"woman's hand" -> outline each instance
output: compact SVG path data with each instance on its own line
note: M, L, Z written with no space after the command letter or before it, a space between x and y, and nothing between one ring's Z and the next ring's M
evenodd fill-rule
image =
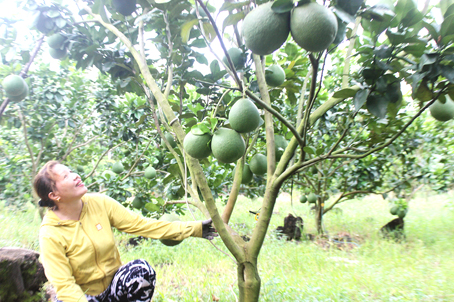
M212 219L210 219L202 221L202 238L209 239L207 240L212 240L213 238L218 236L218 235L215 229L212 225Z

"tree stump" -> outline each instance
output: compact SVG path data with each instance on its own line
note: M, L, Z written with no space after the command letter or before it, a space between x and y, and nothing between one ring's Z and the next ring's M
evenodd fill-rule
M282 237L284 234L287 238L287 242L293 239L298 240L300 241L303 228L303 219L300 217L295 217L291 214L288 215L288 216L284 218L284 226L281 226L277 227L276 231L277 231L279 237Z
M380 229L381 234L386 238L392 238L390 239L400 240L405 238L404 229L404 219L402 218L397 218L392 220L385 225Z
M5 247L0 249L0 302L35 302L42 301L42 296L40 292L42 286L47 280L44 274L44 268L38 259L40 254L35 251L26 249Z

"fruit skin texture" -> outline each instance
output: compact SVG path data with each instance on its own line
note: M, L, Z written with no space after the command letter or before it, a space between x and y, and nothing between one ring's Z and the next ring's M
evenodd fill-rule
M57 33L53 35L49 37L48 36L47 42L49 46L50 47L56 49L61 49L66 39L64 36L58 33Z
M301 195L299 199L300 201L300 203L306 203L308 199L305 195Z
M10 96L18 96L24 93L27 84L26 83L23 78L17 75L9 75L2 80L2 85L5 90L6 94Z
M165 137L171 146L172 148L176 148L177 146L177 145L173 136L169 133L165 133Z
M196 135L189 131L185 137L183 143L184 150L192 157L198 159L202 159L208 157L211 153L211 146L210 142L212 137L208 132L202 135Z
M150 166L146 168L144 172L144 177L148 179L152 179L156 177L156 170L151 166Z
M51 48L50 47L49 52L52 58L57 59L63 59L67 54L67 49L59 49Z
M288 145L288 141L281 135L276 135L274 136L275 144L275 153L276 161L279 161Z
M290 25L292 37L299 46L310 52L319 52L327 49L334 40L336 38L338 27L337 19L333 12L324 6L314 2L312 2L295 8L292 12L290 19Z
M228 51L228 53L234 65L235 69L241 69L244 67L245 61L242 51L238 48L230 48ZM227 67L229 67L229 63L226 56L225 58L224 56L223 61Z
M119 174L123 172L124 171L124 167L121 162L118 162L114 163L112 167L112 171L117 174Z
M429 108L431 114L436 120L441 121L447 121L454 118L454 103L451 98L447 95L446 96L446 101L444 104L437 100L432 104Z
M165 214L158 220L162 221L173 222L180 221L178 217L179 216L177 216L173 214ZM167 246L175 246L181 243L182 241L181 239L181 241L166 239L160 239L161 243L162 243Z
M232 128L236 131L240 133L245 133L254 131L258 127L260 123L260 114L257 108L253 102L248 99L244 98L238 100L232 107L229 114L229 122Z
M116 11L117 12L125 16L128 16L132 14L136 9L136 0L112 0L112 2L113 6Z
M267 55L272 53L279 48L280 48L287 38L290 30L290 13L277 14L272 11L271 7L274 2L267 2L259 6L246 15L242 27L242 32L245 42L246 47L251 50L254 54L261 55Z
M219 128L214 134L212 140L211 147L213 155L217 160L223 163L230 163L234 162L243 156L245 151L246 147L245 143L242 137L239 133L232 129L224 128Z
M310 193L307 197L308 202L311 203L316 203L317 199L317 197L314 193Z
M285 73L281 66L277 65L272 65L266 69L268 72L265 73L265 78L267 85L273 87L277 87L281 85L285 82Z
M251 159L249 163L250 168L252 172L253 173L257 175L264 175L267 171L267 158L265 155L261 154L255 154Z
M27 97L29 93L29 88L27 84L25 82L25 89L22 94L16 96L12 96L8 94L5 95L10 99L10 101L18 102L21 101Z

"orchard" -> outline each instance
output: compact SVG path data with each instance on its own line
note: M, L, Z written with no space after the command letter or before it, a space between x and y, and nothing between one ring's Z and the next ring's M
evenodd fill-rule
M301 0L253 1L152 0L38 1L19 1L24 12L32 17L28 44L19 44L13 20L2 25L1 68L2 88L0 152L5 155L0 161L0 198L13 208L25 202L36 202L28 185L44 162L54 158L77 170L91 191L104 192L126 206L147 216L174 222L189 206L210 218L237 267L238 301L260 301L262 281L259 274L259 257L280 192L290 192L301 202L313 206L317 233L323 234L323 216L339 204L361 194L382 194L386 199L391 191L397 198L390 200L390 213L403 219L412 208L405 200L423 182L439 192L448 190L454 175L448 164L453 164L452 121L454 114L454 1L372 1L350 0L322 1ZM246 241L230 223L239 195L262 197L257 223ZM162 242L170 247L182 242Z

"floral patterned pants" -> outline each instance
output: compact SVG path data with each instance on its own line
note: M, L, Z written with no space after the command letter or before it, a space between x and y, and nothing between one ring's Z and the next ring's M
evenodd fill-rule
M150 302L154 292L156 280L156 276L155 272L145 260L139 259L138 260L134 260L120 267L114 276L112 281L108 288L102 293L96 296L86 295L87 300L90 302ZM59 300L55 300L58 302L63 302Z

